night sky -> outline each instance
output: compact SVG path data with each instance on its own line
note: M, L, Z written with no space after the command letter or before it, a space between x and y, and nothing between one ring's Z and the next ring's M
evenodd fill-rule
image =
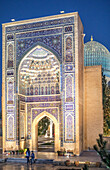
M17 21L22 20L29 19L54 15L60 14L60 11L65 11L65 13L74 12L78 11L82 21L84 28L84 33L86 34L85 39L85 43L89 41L92 34L94 40L99 42L102 43L110 52L110 0L0 0L0 24L1 22L0 29L0 95L1 97L2 85L2 23L10 22L13 18ZM1 100L0 102L0 111L1 109Z

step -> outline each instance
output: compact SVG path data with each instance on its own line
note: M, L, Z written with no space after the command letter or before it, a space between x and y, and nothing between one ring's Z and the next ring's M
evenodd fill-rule
M53 164L53 159L36 159L35 163L36 162L38 164Z
M54 146L48 145L39 145L38 148L54 148Z
M26 163L27 161L27 159L25 158L7 158L7 162L21 162Z
M50 164L48 163L52 164L54 159L35 159L35 162L38 164L42 164L42 163L46 164ZM5 161L10 162L19 162L26 163L27 161L27 159L25 158L7 158L7 160ZM31 158L30 157L30 159L31 159Z
M7 159L5 158L1 159L0 158L0 163L3 163L7 161Z

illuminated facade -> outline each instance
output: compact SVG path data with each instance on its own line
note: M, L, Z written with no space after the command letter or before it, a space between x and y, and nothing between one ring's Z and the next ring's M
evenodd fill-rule
M103 128L102 99L102 94L101 87L102 89L101 76L101 67L88 68L84 69L83 53L84 49L83 36L83 27L79 16L77 12L73 13L65 14L34 19L3 24L3 66L2 71L3 75L2 84L2 104L3 136L3 150L14 150L21 149L28 147L32 150L37 150L38 136L38 122L45 116L49 117L53 122L55 126L54 130L55 132L55 152L63 148L73 150L78 156L82 150L88 147L91 147L99 133L101 133ZM93 74L97 73L98 80L97 84L99 92L96 98L94 92L92 105L89 104L89 100L85 100L87 94L88 96L90 91L86 89L91 87L91 91L96 87L89 85L88 87L88 82L97 80L88 79L88 69ZM96 132L94 132L94 137L91 143L88 142L88 138L89 122L91 121L90 112L92 110L95 118L94 103L97 110L97 114L96 121L100 121L100 125L95 125ZM97 99L97 103L95 103L95 99ZM92 109L89 108L92 106Z

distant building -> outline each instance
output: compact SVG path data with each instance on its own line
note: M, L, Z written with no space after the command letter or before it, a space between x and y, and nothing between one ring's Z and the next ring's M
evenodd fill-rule
M98 65L102 65L103 76L104 74L107 78L108 80L110 77L110 53L107 48L100 43L92 40L94 39L91 37L91 41L88 42L84 44L84 66L91 66Z

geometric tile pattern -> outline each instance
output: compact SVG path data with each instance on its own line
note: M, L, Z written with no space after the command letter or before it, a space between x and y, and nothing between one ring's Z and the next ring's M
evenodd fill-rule
M65 33L64 38L65 36L64 43L64 54L63 71L63 104L64 108L63 106L64 125L63 130L64 128L64 142L67 143L75 142L75 108L75 89L74 91L75 85L75 65L74 50L74 38L72 33L69 33L72 31L72 27L68 28L65 28L66 35ZM67 33L68 31L68 35Z
M6 28L6 45L7 43L6 54L7 54L6 58L7 64L6 62L7 84L6 88L7 94L7 129L6 127L7 135L7 140L11 140L15 139L14 136L16 130L17 134L17 140L20 132L20 138L24 139L25 135L25 114L27 114L27 126L28 138L31 138L31 134L32 122L39 113L46 111L53 115L60 123L60 131L61 145L63 145L63 142L75 142L75 90L74 92L75 84L75 69L74 46L74 17L66 17L52 20L36 22L25 24L11 26ZM20 62L24 59L28 52L35 48L35 46L37 50L32 53L29 53L28 57L22 62ZM41 52L43 49L47 54L42 53L42 55L38 52L38 48L41 48ZM20 72L19 71L19 67L21 63L22 63L21 68ZM19 91L20 93L17 99L16 95ZM27 110L25 110L25 102L27 105ZM64 101L62 107L60 101ZM13 108L8 108L9 106L13 106ZM18 77L18 71L20 73ZM34 71L34 77L32 74ZM21 105L20 102L24 102ZM16 127L15 132L14 130L15 126ZM16 124L16 119L18 123ZM19 124L19 120L20 122L20 127ZM63 115L61 114L63 111Z
M12 79L8 79L7 82L7 95L8 93L7 98L7 104L13 104L14 102L14 80Z
M66 141L73 141L73 119L72 115L69 114L66 118Z
M8 49L8 65L7 66L8 68L13 67L13 45L11 44L9 44Z
M13 140L14 136L14 117L10 115L7 117L7 125L8 123L7 132L7 139L9 140Z
M54 103L44 103L28 104L27 107L27 114L28 112L27 116L27 120L28 118L27 123L27 131L28 139L32 138L31 137L31 128L32 122L36 117L38 115L44 111L45 111L53 115L57 120L58 122L58 117L60 109L60 103L56 103L54 100Z

